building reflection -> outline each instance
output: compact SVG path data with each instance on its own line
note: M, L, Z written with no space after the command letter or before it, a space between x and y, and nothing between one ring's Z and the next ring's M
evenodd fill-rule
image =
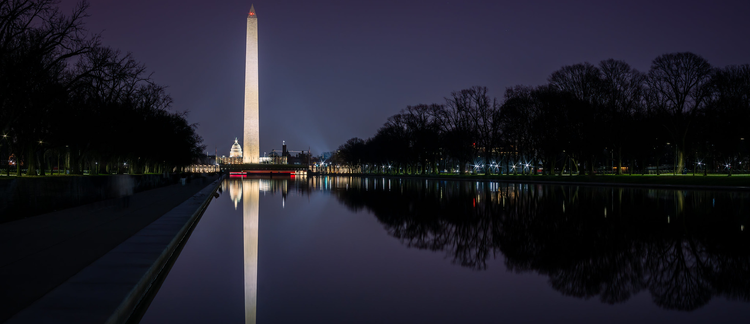
M238 203L241 201L242 195L242 181L224 181L224 187L225 187L224 191L229 191L230 197L234 204L235 210L237 210Z

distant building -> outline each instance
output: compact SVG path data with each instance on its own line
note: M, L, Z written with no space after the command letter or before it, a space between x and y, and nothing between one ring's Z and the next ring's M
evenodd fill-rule
M237 138L235 138L235 141L230 150L230 154L229 157L232 158L242 158L243 156L243 152L241 147L238 142Z
M219 164L243 164L243 152L242 148L238 142L238 138L235 138L235 141L230 150L229 157L223 156L218 159Z
M194 161L194 164L199 165L215 165L217 164L217 160L215 155L211 155L207 154L204 156L202 156Z
M264 152L262 157L260 157L258 162L262 164L285 164L306 165L315 158L311 155L310 151L289 151L285 142L286 141L282 141L282 150L272 149L269 153ZM239 144L237 139L235 139L235 143L233 144L228 157L224 156L217 158L219 164L244 164L243 148Z
M274 148L267 156L267 163L272 164L287 164L287 160L285 156L281 153L277 152Z
M295 155L289 155L287 159L287 163L289 164L300 165L305 165L309 164L311 157L311 155L308 150L308 152L301 151Z
M272 149L268 154L264 153L264 157L261 158L262 163L277 164L283 164L306 165L308 164L311 158L310 151L292 151L288 150L284 140L282 143L282 148L280 152L276 149Z

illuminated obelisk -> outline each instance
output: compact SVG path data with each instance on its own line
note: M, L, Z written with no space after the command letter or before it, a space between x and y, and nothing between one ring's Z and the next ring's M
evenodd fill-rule
M245 324L256 324L257 286L258 246L258 225L259 203L259 194L260 188L258 179L242 179L243 226L244 266L245 317Z
M259 92L258 69L258 26L257 17L252 4L247 19L246 58L244 120L243 155L243 163L259 163Z

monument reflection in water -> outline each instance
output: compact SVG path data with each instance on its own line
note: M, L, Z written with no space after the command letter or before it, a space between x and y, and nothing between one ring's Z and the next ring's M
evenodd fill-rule
M255 178L234 178L224 180L223 187L228 189L230 197L233 202L236 210L240 201L242 202L243 246L243 260L245 311L245 324L256 323L257 298L258 286L257 282L258 268L258 235L260 192L274 192L278 190L282 190L282 200L285 199L288 184L286 179L278 180Z
M247 179L242 182L243 186L243 229L244 263L245 311L246 324L256 323L257 286L258 238L258 226L259 194L260 188L258 180Z
M243 221L243 244L245 309L245 324L256 323L257 291L258 247L258 228L260 181L259 179L232 179L230 180L225 180L224 184L229 190L230 196L235 205L236 210L239 201L242 201Z

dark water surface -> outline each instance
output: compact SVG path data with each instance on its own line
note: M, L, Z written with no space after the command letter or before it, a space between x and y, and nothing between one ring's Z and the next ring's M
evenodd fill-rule
M750 236L744 228L750 224L750 197L748 193L476 182L336 177L287 179L227 179L222 185L222 195L211 203L141 322L146 323L549 323L748 323L750 314Z

